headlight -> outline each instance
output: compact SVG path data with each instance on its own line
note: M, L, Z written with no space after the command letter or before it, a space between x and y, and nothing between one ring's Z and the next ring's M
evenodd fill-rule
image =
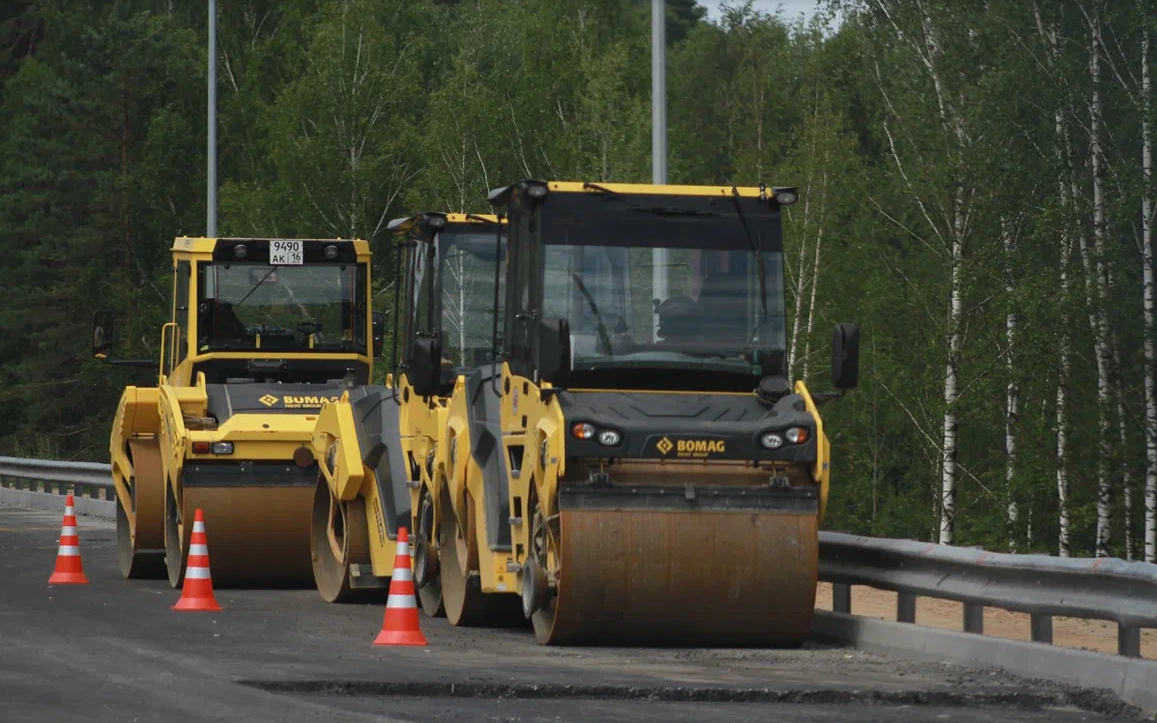
M338 254L338 249L336 245L329 244L325 247L324 252L325 256L328 260L332 260L336 258Z
M793 444L799 444L807 441L809 437L809 431L805 428L799 427L795 427L787 430L785 434L787 441Z
M233 443L228 441L212 442L211 450L213 454L220 455L227 455L232 454L234 450Z
M598 435L598 439L599 443L605 446L617 446L621 440L621 436L619 432L610 429L601 431Z
M783 431L771 432L764 433L760 438L761 445L765 448L774 450L780 448L785 445L796 445L804 443L810 439L810 429L803 427L793 427Z

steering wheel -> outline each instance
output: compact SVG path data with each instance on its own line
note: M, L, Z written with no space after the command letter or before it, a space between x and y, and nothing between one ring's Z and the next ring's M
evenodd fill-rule
M322 325L316 321L307 321L299 323L296 327L297 331L307 335L314 334L322 330Z

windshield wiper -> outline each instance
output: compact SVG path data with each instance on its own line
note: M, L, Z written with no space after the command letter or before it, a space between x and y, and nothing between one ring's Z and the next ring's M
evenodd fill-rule
M595 190L628 206L632 210L663 215L710 216L720 216L718 212L693 209L688 209L665 206L646 206L625 198L620 194L597 184L589 183L584 183L584 188Z
M273 266L261 280L251 288L247 294L238 302L232 307L236 309L247 300L266 279L279 267Z
M610 340L609 335L595 301L585 286L581 278L577 273L572 271L571 275L580 291L586 298L597 323L601 341L605 344L608 356L613 354L613 348Z
M706 211L691 209L684 209L662 206L644 206L630 205L630 210L635 211L653 213L661 215L703 216L719 216L719 212Z
M497 226L501 227L501 224L494 221L471 213L468 213L464 215L466 219L478 221L486 225Z
M762 321L767 322L766 284L763 258L761 248L749 230L745 217L741 208L740 199L737 188L733 186L731 197L738 216L755 256L760 289L760 297L762 313Z

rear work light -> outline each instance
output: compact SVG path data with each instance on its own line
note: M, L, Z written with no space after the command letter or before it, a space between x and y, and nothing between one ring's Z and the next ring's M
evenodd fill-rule
M231 455L234 450L233 443L228 441L222 442L215 442L197 441L192 443L192 452L195 454L207 454L211 453L217 455Z

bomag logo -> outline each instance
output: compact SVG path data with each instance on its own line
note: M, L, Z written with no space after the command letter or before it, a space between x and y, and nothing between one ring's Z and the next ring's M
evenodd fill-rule
M320 408L325 401L339 401L340 397L336 396L321 396L315 395L297 396L287 395L279 397L269 394L265 394L257 400L268 407L272 407L280 401L283 407L287 409L304 408Z
M705 458L715 454L726 454L726 441L721 439L681 439L674 442L667 437L663 437L656 444L657 449L664 457L674 451L677 458Z

